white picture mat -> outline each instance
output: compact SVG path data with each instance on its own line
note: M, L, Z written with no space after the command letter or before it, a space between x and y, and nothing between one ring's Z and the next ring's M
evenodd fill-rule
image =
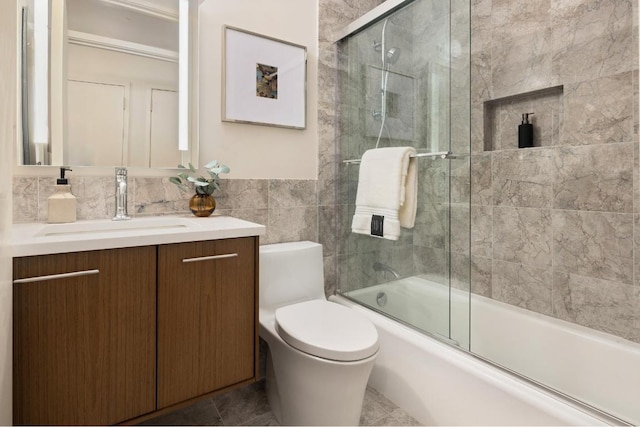
M225 32L225 68L223 120L299 128L303 129L306 125L306 48L282 42L226 27ZM260 64L277 67L278 77L278 90L277 99L265 98L256 95L256 64Z

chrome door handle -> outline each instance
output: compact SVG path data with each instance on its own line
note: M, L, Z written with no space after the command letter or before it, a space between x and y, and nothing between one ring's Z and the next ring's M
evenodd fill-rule
M100 274L98 269L93 270L77 271L78 272L65 273L49 275L39 276L20 279L16 279L12 282L15 284L26 283L38 282L40 281L53 280L74 277L93 275Z
M237 257L239 255L236 253L229 253L231 254L227 254L208 256L203 257L187 258L183 259L182 262L185 263L197 262L211 260L225 259Z

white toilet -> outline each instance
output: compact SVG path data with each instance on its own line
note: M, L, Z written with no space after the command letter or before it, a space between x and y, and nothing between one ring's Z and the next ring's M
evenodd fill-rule
M294 242L260 246L260 335L268 344L266 383L268 399L273 413L281 425L358 425L366 386L378 349L378 335L374 325L362 315L352 309L326 300L324 289L322 245L311 242Z

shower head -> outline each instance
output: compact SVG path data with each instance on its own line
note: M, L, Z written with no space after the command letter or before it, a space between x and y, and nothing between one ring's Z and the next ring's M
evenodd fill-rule
M401 52L401 48L392 47L387 51L386 56L386 63L387 65L391 65L395 64L398 60Z

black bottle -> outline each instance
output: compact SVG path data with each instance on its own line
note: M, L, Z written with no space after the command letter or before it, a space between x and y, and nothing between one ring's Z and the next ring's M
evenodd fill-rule
M529 121L529 116L535 113L522 113L522 123L518 127L518 147L521 148L533 147L533 125Z

